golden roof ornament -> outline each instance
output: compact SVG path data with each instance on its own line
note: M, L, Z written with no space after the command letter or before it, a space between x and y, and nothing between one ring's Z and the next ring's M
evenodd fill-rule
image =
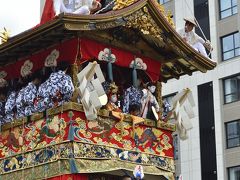
M137 24L141 23L145 24L143 28L141 30L143 34L156 34L158 33L155 28L151 28L151 31L149 27L152 26L149 22L149 20L147 16L142 16L140 22L134 22ZM119 10L129 6L138 1L139 0L115 0L115 4L113 8L113 10ZM161 13L162 13L165 18L169 23L171 26L175 28L175 26L172 18L173 16L171 12L172 11L169 11L166 13L163 5L162 5L157 2L157 7ZM144 10L146 14L147 13L145 9L147 9L147 7L143 7L145 8Z
M115 3L114 8L113 6L113 10L119 10L129 6L138 0L116 0Z
M157 2L157 6L160 11L164 16L170 25L175 28L175 26L172 18L173 16L171 12L172 11L168 11L166 15L165 11L164 6L158 3Z
M174 22L173 19L173 15L171 11L168 11L167 15L166 19L167 17L167 20L171 26L175 28Z
M4 27L4 29L0 32L0 36L1 40L0 44L7 42L10 36L10 31L8 30Z
M133 14L133 15L128 18L126 18L127 22L126 26L140 29L143 34L147 35L151 35L157 38L160 38L161 40L161 33L162 33L160 29L159 29L154 21L151 16L149 12L147 7L145 5L141 10Z

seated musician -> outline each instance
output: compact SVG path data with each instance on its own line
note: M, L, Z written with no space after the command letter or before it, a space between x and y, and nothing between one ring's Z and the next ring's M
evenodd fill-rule
M135 105L139 107L140 110L141 108L141 100L143 96L143 93L141 89L139 88L133 87L135 86L130 86L130 87L126 89L124 93L123 106L123 112L126 113L130 113L130 108L133 104L135 107ZM140 117L140 114L139 115Z
M9 84L8 94L5 106L5 115L6 113L5 118L6 122L10 122L15 118L16 114L16 99L18 92L19 89L17 88L19 87L18 84L18 80L17 78L12 80L11 80Z
M48 85L50 90L49 93L50 101L49 106L52 107L61 105L65 102L71 101L70 100L74 91L74 88L71 77L68 75L66 73L69 67L69 63L67 61L63 61L59 63L58 68L57 66L58 71L52 73L47 81L48 81Z
M109 111L113 111L122 112L122 111L118 106L116 103L117 103L118 99L118 88L113 82L111 85L110 83L110 87L109 91L108 96L109 99L107 104L106 105L106 109Z
M36 113L37 112L42 112L49 108L50 98L49 99L50 94L50 90L51 90L49 85L49 77L52 72L52 71L54 68L53 66L49 67L44 67L43 71L43 75L42 79L43 83L39 86L37 93L37 96L34 103Z
M154 114L153 110L154 108L157 114L160 110L160 108L155 96L154 95L156 88L155 84L154 84L151 82L149 82L147 86L149 87L147 89L143 89L143 94L144 94L142 98L142 103L141 116L144 118L146 118L154 120L156 119L157 120Z
M28 116L36 112L34 105L34 102L37 96L37 91L40 84L42 80L42 74L41 70L38 70L32 74L30 80L32 81L28 83L28 84L24 89L23 101L24 107L24 115L27 116Z
M17 109L16 114L16 118L18 119L24 117L25 113L25 110L23 102L24 90L29 79L26 77L22 78L24 77L20 78L19 77L18 86L17 84L19 91L17 92L16 101L16 107Z

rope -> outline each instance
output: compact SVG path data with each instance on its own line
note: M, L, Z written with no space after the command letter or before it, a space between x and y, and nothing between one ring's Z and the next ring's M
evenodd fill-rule
M94 15L98 14L103 11L107 9L110 5L114 4L115 0L112 0L112 1L105 6L105 7L94 13Z
M194 15L194 13L190 7L186 0L184 0L188 8L193 16L195 21L196 21L196 23L202 34L206 42L207 39L199 24L197 20Z
M193 16L198 28L199 28L201 33L202 33L203 36L205 41L208 41L202 29L194 15L194 13L190 7L187 1L188 0L184 0L185 2L185 3ZM212 51L212 49L209 50L209 51L208 57L211 53Z

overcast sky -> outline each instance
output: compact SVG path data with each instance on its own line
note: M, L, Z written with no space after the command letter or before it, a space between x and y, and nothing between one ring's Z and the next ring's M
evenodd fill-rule
M12 36L31 28L39 23L40 19L40 1L38 0L0 0L0 31L2 31L3 27L5 27L10 30Z

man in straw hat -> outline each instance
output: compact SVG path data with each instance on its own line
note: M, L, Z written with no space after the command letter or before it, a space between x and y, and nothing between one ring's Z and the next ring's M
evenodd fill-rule
M196 50L206 57L208 57L207 52L206 54L206 47L209 51L212 50L212 47L209 40L205 41L204 39L199 36L193 31L194 27L197 27L197 25L196 21L192 18L184 18L185 23L185 27L179 31L180 36L184 39L183 40L193 47Z

